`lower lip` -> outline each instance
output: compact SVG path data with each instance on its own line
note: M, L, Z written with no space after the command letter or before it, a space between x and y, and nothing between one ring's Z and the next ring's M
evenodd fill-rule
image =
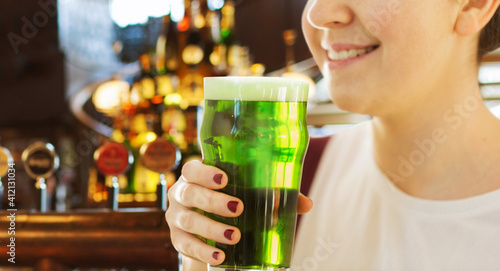
M331 70L335 70L343 68L361 60L370 55L378 49L378 47L368 53L365 54L357 57L343 60L332 60L328 58L327 61L328 68Z

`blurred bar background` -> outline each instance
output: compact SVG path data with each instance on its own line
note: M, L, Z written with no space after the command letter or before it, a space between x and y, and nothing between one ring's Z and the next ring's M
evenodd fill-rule
M2 209L16 208L16 264L9 262L10 211L0 211L0 270L178 270L177 254L171 245L168 229L163 216L164 211L158 207L157 183L162 177L169 187L175 182L184 163L193 159L201 159L197 138L197 129L203 109L203 76L279 76L300 78L310 82L312 89L308 109L308 124L312 136L329 135L371 117L343 112L330 102L319 70L312 60L301 31L301 14L307 0L58 0L2 0L0 7L0 145L10 151L15 165L15 197L3 194ZM48 211L40 212L39 182L27 174L23 151L35 142L52 143L60 162L53 175L45 178ZM118 176L106 176L99 171L94 160L94 151L110 140L120 143L128 148L134 159L126 173ZM159 138L167 139L180 155L175 157L180 162L165 174L152 171L142 164L141 146ZM485 57L480 70L480 82L483 96L493 112L500 117L500 52L495 52ZM119 185L118 211L107 210L108 188L115 182ZM1 176L4 188L8 190L7 177Z

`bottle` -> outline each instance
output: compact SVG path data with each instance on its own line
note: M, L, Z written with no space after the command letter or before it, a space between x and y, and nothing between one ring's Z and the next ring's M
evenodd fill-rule
M156 53L157 59L156 68L157 70L155 79L157 87L157 95L161 96L163 101L165 96L175 91L174 90L174 85L178 83L178 78L176 74L178 67L179 60L178 59L178 48L177 33L175 23L167 17L164 17L164 27L165 31L160 35L158 39Z
M233 0L228 0L225 4L221 10L222 15L221 24L221 30L220 34L221 38L220 44L221 56L223 53L223 60L227 66L228 71L226 72L231 73L231 69L238 65L238 62L240 54L240 47L238 43L235 28L235 6Z
M175 172L177 178L180 176L182 167L187 161L200 157L200 151L197 145L197 123L200 107L198 106L189 105L189 101L176 92L170 94L165 98L166 108L162 118L162 128L165 133L164 137L177 145L181 153L181 161Z
M290 30L285 30L283 33L283 38L286 48L286 72L292 72L292 67L295 63L294 51L294 47L296 40L297 34L295 30L293 29L288 29Z
M152 196L152 193L155 193L157 183L160 177L158 173L153 172L148 169L144 167L140 158L140 148L146 143L154 141L157 137L157 135L154 131L154 124L155 120L154 116L150 115L146 115L146 130L138 134L131 142L131 146L133 150L134 157L139 161L134 164L133 177L134 180L132 189L136 195L135 198L136 201L141 201L148 200L147 196Z
M225 4L221 10L222 14L222 18L220 24L221 30L220 34L221 38L221 43L225 45L229 48L234 45L238 44L236 35L235 26L235 6L233 0L228 0Z
M171 74L173 73L175 74L178 69L179 65L179 51L178 34L177 29L174 22L170 20L168 20L167 36L165 48L165 65L167 72Z
M201 69L201 63L204 58L204 43L202 39L200 26L202 24L196 22L197 18L203 18L203 16L200 17L200 2L197 0L192 0L190 8L190 27L187 38L186 44L182 52L182 60L188 66L188 71L181 80L180 87L178 91L181 96L183 101L187 103L188 106L197 106L203 99L203 75L200 73ZM183 109L188 108L185 105Z
M190 21L186 44L182 50L182 61L192 69L196 68L200 64L204 57L204 48L201 35L200 26L204 25L204 20L202 15L200 18L200 4L198 0L192 0L190 7L189 17ZM203 20L203 23L198 21Z
M310 85L309 90L309 97L313 97L315 94L315 82L311 77L306 74L298 72L293 67L295 63L294 51L294 47L296 40L297 36L297 32L293 29L283 31L283 36L284 42L286 46L286 65L285 72L281 75L282 77L300 79L309 82Z
M148 54L144 54L140 56L141 69L140 82L140 91L142 92L142 96L149 102L156 94L156 84L155 82L156 70L152 69L150 56Z
M127 192L133 196L129 201L136 200L143 201L148 199L144 196L148 193L154 193L156 188L156 182L153 189L148 183L150 177L157 178L153 173L148 171L142 164L140 156L140 147L146 142L152 141L157 138L153 131L153 123L160 121L160 113L163 109L163 98L157 91L157 81L159 74L163 72L157 60L154 67L151 65L152 59L149 55L145 54L140 56L141 71L132 84L130 102L134 108L134 111L130 118L130 129L129 136L130 146L134 159L134 163L129 170L127 177L128 181ZM160 72L158 70L158 65L160 68Z
M120 191L121 195L128 195L121 198L128 198L124 201L132 201L129 195L134 194L134 179L133 177L135 173L135 165L138 161L134 154L133 149L131 145L131 135L130 122L133 116L134 112L134 108L128 104L124 104L122 107L122 113L121 117L122 121L122 132L119 138L114 138L115 141L121 143L129 149L132 153L134 159L133 159L132 163L129 168L124 177L126 181L121 181L126 183L125 187L120 187L123 189ZM119 185L122 177L119 177Z
M188 148L187 143L184 136L184 132L186 129L186 119L184 110L188 108L188 104L176 90L180 87L176 86L173 93L168 94L165 98L165 102L166 108L162 115L162 122L161 124L163 133L165 138L171 141L178 146L182 153Z
M207 16L208 33L208 37L206 53L207 62L211 64L212 70L213 75L218 76L223 76L227 75L226 47L226 46L221 44L221 35L220 16L218 12L212 11L208 11Z

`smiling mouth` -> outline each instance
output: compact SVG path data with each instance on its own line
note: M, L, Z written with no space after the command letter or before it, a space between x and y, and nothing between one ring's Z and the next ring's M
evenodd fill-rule
M379 45L374 45L376 46L372 46L360 49L355 49L336 51L332 49L327 50L327 54L329 59L332 61L338 61L350 59L358 57L367 54L371 52L379 47Z

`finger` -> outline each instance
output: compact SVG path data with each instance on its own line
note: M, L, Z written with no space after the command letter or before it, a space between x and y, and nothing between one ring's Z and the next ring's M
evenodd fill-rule
M171 193L175 200L182 205L192 208L192 207L200 209L205 211L211 213L227 217L236 217L242 214L244 208L243 203L240 199L220 192L217 192L195 184L184 182L179 182Z
M193 234L201 236L219 243L234 245L239 242L241 235L240 231L235 227L224 224L213 220L199 213L184 207L179 207L177 211L169 214L167 218L169 220L171 228L175 228Z
M181 260L182 262L182 270L186 271L187 270L207 270L207 263L191 257L188 257L184 255L183 256Z
M205 243L194 235L184 232L180 230L171 229L171 241L174 247L178 252L187 257L213 265L219 265L224 261L225 257L225 253L221 250Z
M313 205L313 201L309 198L300 193L299 195L297 209L298 214L304 214L308 212L312 209Z
M226 186L227 182L227 175L221 170L215 167L206 165L198 161L194 160L187 163L183 166L182 171L182 177L185 181L189 183L193 183L212 189L220 189Z

